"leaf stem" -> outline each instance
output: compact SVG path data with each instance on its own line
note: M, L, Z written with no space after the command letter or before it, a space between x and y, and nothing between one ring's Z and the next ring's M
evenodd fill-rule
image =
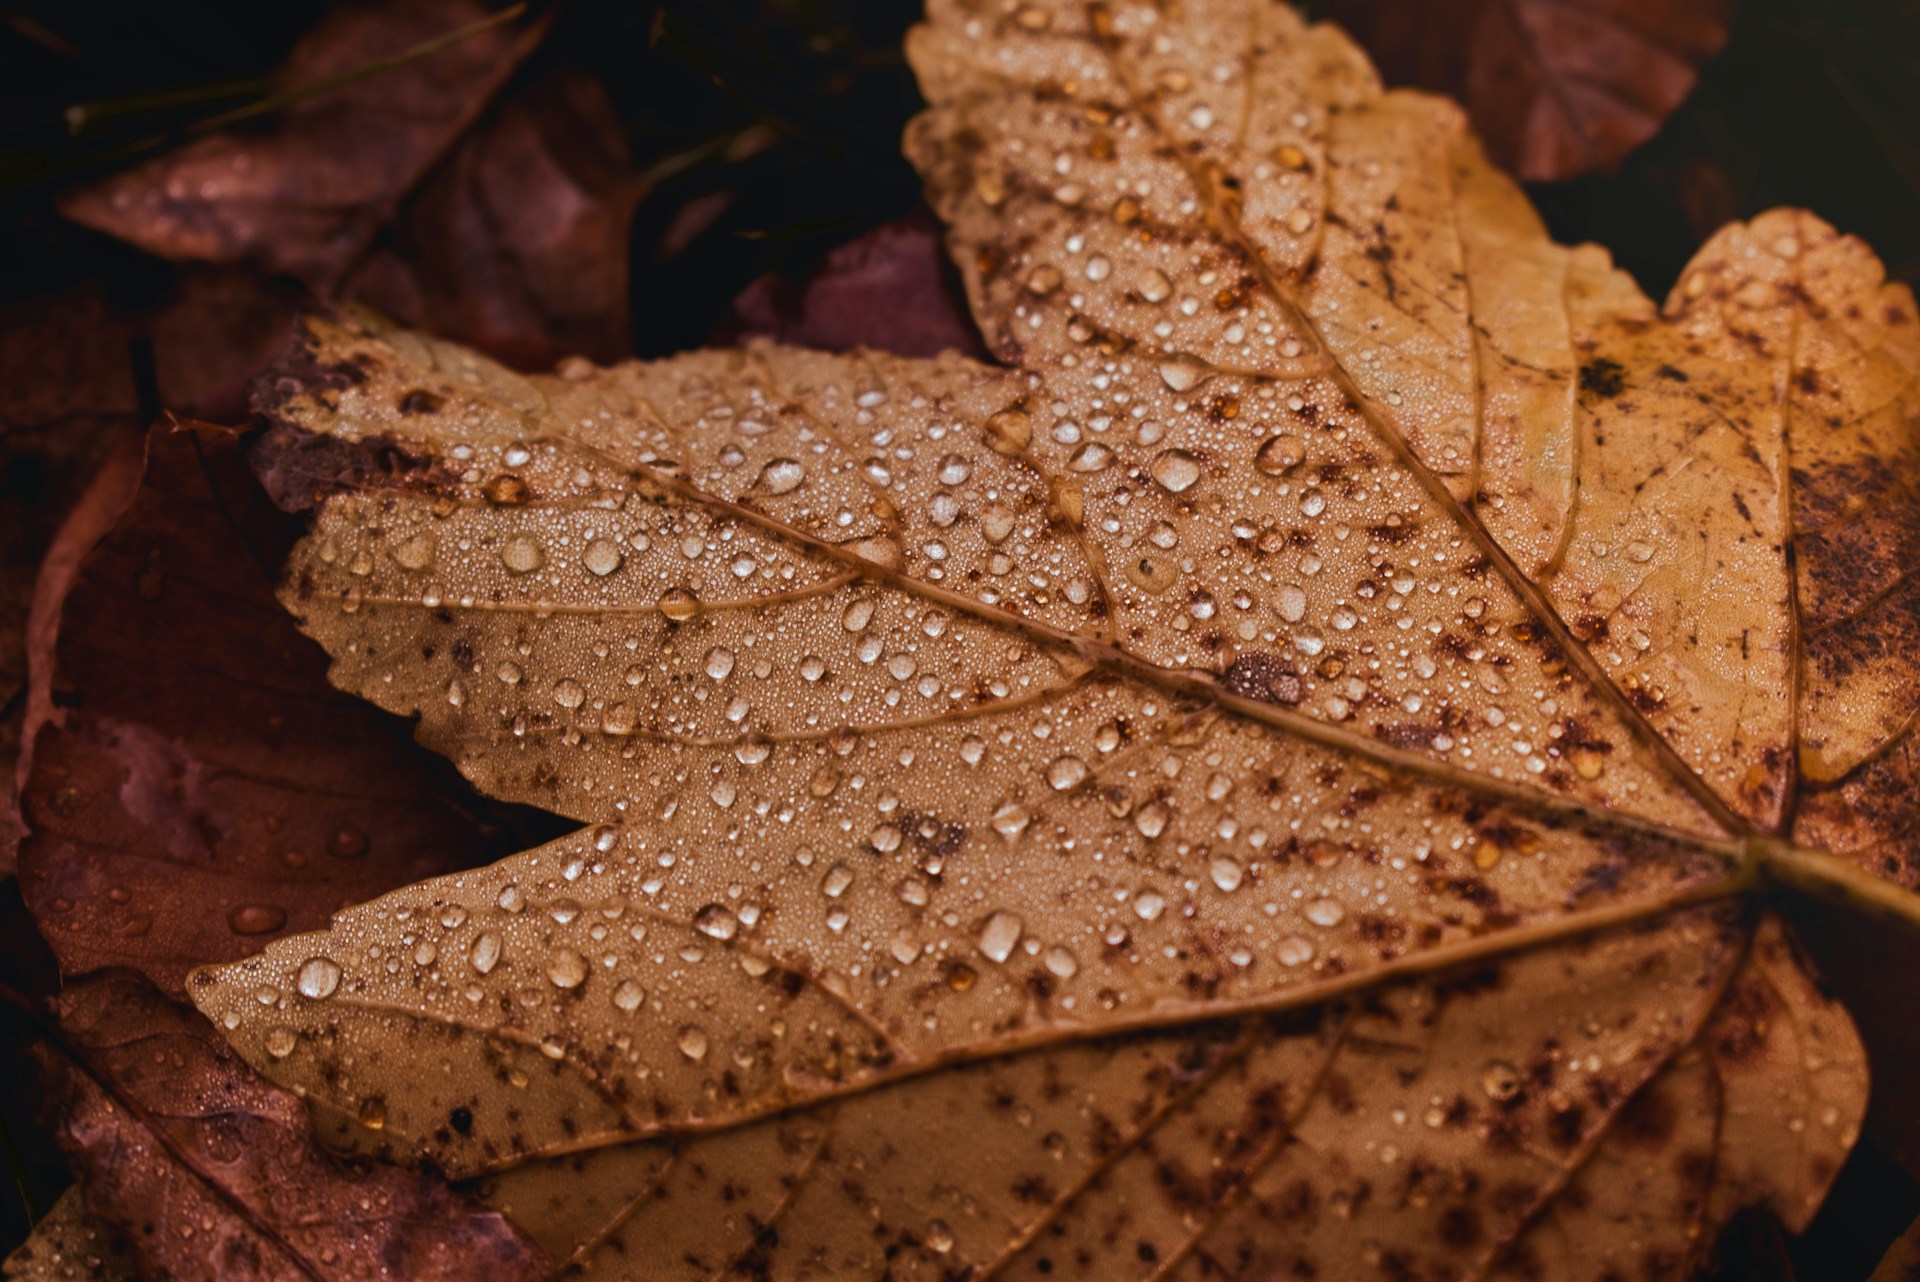
M1846 908L1895 922L1920 934L1920 895L1872 873L1849 859L1775 838L1759 837L1747 842L1747 862L1762 883L1774 885Z

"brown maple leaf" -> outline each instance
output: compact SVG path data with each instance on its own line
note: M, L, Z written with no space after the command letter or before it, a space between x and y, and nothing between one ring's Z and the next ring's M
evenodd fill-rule
M305 1093L343 1141L430 1155L591 1277L1374 1277L1680 1276L1743 1207L1804 1225L1853 1141L1866 1105L1866 1061L1846 1012L1819 990L1762 890L1780 883L1914 921L1913 794L1858 801L1904 762L1916 702L1912 437L1920 325L1864 246L1793 210L1722 231L1658 309L1594 248L1557 247L1444 102L1382 89L1350 41L1275 4L936 4L908 48L931 106L908 133L997 365L758 347L524 378L455 346L358 318L320 319L261 407L278 420L275 464L326 482L282 595L331 654L336 683L407 715L483 789L590 825L488 869L411 886L189 985L248 1061Z

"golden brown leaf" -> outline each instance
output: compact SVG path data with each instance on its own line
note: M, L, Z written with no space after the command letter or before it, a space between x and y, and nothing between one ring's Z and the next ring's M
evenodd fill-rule
M1913 306L1857 243L1794 211L1723 232L1658 310L1594 248L1558 248L1444 102L1381 90L1348 41L1273 4L972 6L938 3L908 49L932 105L908 133L999 366L765 346L527 378L448 344L356 319L313 320L308 348L267 391L280 471L328 497L290 568L285 598L334 658L334 681L403 714L487 792L548 807L591 826L486 870L419 884L196 980L193 993L253 1064L305 1092L344 1140L423 1149L592 1276L1559 1276L1684 1274L1731 1213L1756 1204L1804 1224L1851 1144L1866 1102L1865 1062L1846 1013L1817 990L1753 889L1772 878L1907 917L1907 828L1834 802L1897 749L1913 696L1897 595L1915 355ZM1818 640L1836 616L1856 639L1840 664Z

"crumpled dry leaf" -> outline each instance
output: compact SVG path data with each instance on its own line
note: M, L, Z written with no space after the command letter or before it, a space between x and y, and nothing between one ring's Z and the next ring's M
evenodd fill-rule
M1609 169L1653 136L1695 87L1700 66L1720 51L1730 33L1734 0L1328 0L1321 12L1354 34L1390 82L1416 85L1454 96L1465 106L1494 161L1526 180L1557 180Z
M482 788L592 825L492 868L408 888L189 985L249 1061L304 1092L345 1140L423 1149L590 1276L1199 1276L1664 1277L1686 1273L1741 1207L1805 1224L1853 1140L1866 1104L1865 1058L1845 1011L1821 994L1755 886L1775 879L1913 920L1911 823L1846 807L1847 789L1903 748L1917 695L1900 551L1913 541L1914 306L1861 245L1792 210L1723 231L1658 310L1595 249L1557 247L1444 102L1381 89L1347 38L1277 5L1066 5L937 5L908 48L932 106L908 134L990 346L1010 367L764 347L523 378L453 346L361 321L323 320L262 407L282 421L278 461L333 480L284 592L346 687L406 714Z
M137 1282L136 1262L119 1232L86 1209L81 1191L77 1186L68 1189L34 1227L30 1236L6 1258L0 1272L7 1282Z
M43 1048L41 1057L64 1084L59 1137L80 1166L90 1208L120 1230L143 1275L155 1279L299 1278L314 1282L354 1279L535 1279L548 1275L549 1263L498 1213L471 1206L429 1175L384 1167L357 1169L328 1157L315 1146L301 1103L246 1068L202 1020L168 1002L136 978L108 975L70 985L61 996L61 1025L69 1043L62 1055Z
M545 21L489 26L330 92L293 102L269 127L209 135L60 199L67 217L174 261L253 262L269 272L286 272L319 288L334 282L356 262L402 199L463 134L544 33ZM391 60L488 19L491 9L479 0L409 0L400 4L362 2L337 6L294 50L275 78L278 90L297 90Z
M500 837L460 810L396 724L326 686L323 656L297 633L273 599L271 574L290 532L251 479L237 447L161 428L150 439L145 485L124 494L100 526L114 531L81 563L74 581L42 603L49 618L40 656L51 679L52 723L38 731L21 801L32 832L20 845L20 877L25 898L68 975L112 965L137 967L172 993L197 963L243 956L278 934L320 927L332 910L418 878L470 865L501 853Z

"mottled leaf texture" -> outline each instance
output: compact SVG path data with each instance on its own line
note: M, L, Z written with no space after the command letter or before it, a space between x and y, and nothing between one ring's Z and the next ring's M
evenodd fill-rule
M248 1070L205 1023L135 978L111 974L70 985L61 996L65 1049L41 1053L62 1086L59 1139L79 1163L90 1206L112 1222L148 1279L303 1279L314 1282L393 1278L422 1282L482 1277L507 1282L544 1277L550 1268L537 1249L497 1212L471 1206L431 1176L383 1166L356 1169L329 1157L315 1145L299 1100Z
M1528 180L1556 180L1612 168L1636 147L1650 139L1692 91L1701 65L1720 51L1730 32L1734 0L1329 0L1323 12L1355 34L1389 79L1453 94L1464 104L1494 160Z
M1716 236L1659 309L1593 248L1556 247L1445 102L1382 89L1347 37L1270 3L974 5L941 2L908 45L931 106L907 135L998 365L763 346L523 378L454 346L354 318L314 319L307 346L265 390L277 470L322 498L283 591L347 688L407 715L484 790L582 820L580 832L491 867L405 889L189 985L251 1063L304 1093L345 1142L418 1151L463 1177L588 1278L1601 1278L1682 1276L1741 1207L1805 1224L1854 1138L1866 1101L1865 1059L1847 1014L1819 991L1755 887L1776 879L1912 917L1911 795L1849 804L1908 749L1914 309L1861 245L1791 211Z
M27 1240L14 1250L0 1267L0 1274L9 1282L136 1282L135 1260L118 1231L86 1209L81 1191L77 1186L68 1189L33 1229Z

